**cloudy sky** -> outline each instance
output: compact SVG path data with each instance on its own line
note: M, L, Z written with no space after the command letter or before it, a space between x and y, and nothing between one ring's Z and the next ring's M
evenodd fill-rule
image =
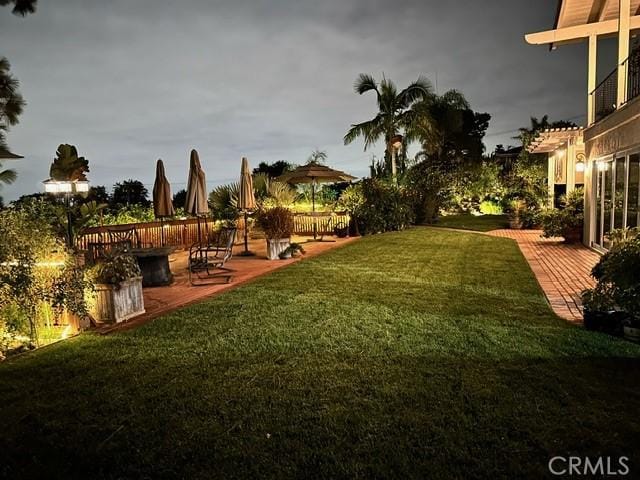
M493 117L486 141L489 150L497 143L510 143L515 130L533 115L584 122L586 78L586 46L572 45L553 51L525 44L524 33L552 28L557 0L395 0L220 0L39 0L37 12L22 19L11 14L9 8L0 8L0 56L8 57L28 104L18 124L9 134L9 146L26 159L10 163L20 173L17 183L1 191L6 201L25 193L40 191L58 143L72 143L90 160L90 182L109 187L115 182L132 177L152 186L155 160L162 158L175 191L185 186L190 148L198 149L210 186L237 179L242 155L253 165L282 159L301 164L315 147L328 151L328 164L358 175L365 175L373 149L364 153L361 141L345 148L341 139L351 123L366 120L375 116L374 96L354 94L352 84L360 71L389 77L402 87L424 73L439 90L460 89L476 110L489 112Z

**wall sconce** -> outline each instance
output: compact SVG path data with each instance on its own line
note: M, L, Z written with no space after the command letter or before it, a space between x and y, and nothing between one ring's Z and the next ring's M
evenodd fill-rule
M576 172L581 173L585 171L585 158L584 154L579 153L576 157L576 161L575 168Z

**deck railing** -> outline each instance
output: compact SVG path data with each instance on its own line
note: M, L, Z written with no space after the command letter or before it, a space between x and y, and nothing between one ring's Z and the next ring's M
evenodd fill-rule
M640 95L640 48L635 48L630 54L628 58L622 64L627 73L624 87L626 94L625 100L622 105L617 105L618 77L618 68L614 69L590 94L592 96L594 112L594 123L613 113L616 109Z
M198 240L198 221L193 218L181 220L159 221L130 224L131 227L135 227L139 241L143 245L159 246L163 245L187 248ZM349 216L344 213L331 214L327 213L318 213L314 216L302 213L294 215L294 233L298 235L311 235L313 231L314 219L317 224L317 232L322 235L332 234L335 226L341 223L349 224ZM99 243L107 241L109 226L87 228L76 240L77 247L81 250L87 250L90 243ZM237 237L239 242L243 236L243 221L241 218L238 222L239 233ZM217 228L214 220L208 219L206 227L210 230ZM204 228L205 222L200 220L201 230Z

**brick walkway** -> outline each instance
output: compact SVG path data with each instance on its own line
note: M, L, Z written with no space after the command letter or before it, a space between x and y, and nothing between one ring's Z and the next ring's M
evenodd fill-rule
M555 313L562 318L575 323L582 323L582 317L580 295L581 291L594 285L594 281L589 275L592 268L597 262L600 257L598 253L582 245L567 245L558 239L547 239L541 237L541 231L535 230L513 230L506 229L487 232L488 235L515 239L529 264Z
M174 275L174 281L172 285L164 287L143 288L143 293L146 312L125 322L112 325L106 325L96 328L97 332L104 334L130 329L146 323L155 318L178 309L186 305L198 302L253 280L258 277L278 269L354 241L358 237L339 239L332 237L336 242L315 242L303 244L306 254L302 257L286 260L279 260L269 261L266 257L266 240L252 240L249 245L249 249L257 254L254 257L242 257L237 254L244 250L242 245L235 245L234 250L235 256L225 265L234 270L232 282L201 286L191 286L188 280L187 269L188 255L186 251L180 251L170 256L170 267ZM293 238L292 241L303 243L307 238Z

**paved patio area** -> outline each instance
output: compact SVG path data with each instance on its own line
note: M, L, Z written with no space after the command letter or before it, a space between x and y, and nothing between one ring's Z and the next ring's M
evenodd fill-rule
M233 278L230 283L222 283L203 286L193 286L189 283L187 270L188 252L184 251L178 251L170 256L170 267L174 275L174 281L172 285L164 287L145 288L143 291L146 313L122 323L100 327L96 331L104 334L133 328L141 325L157 317L175 310L189 304L195 303L248 282L256 278L291 264L311 257L354 241L359 237L346 238L342 239L331 237L332 242L316 242L304 243L309 237L294 237L291 241L303 244L306 254L297 258L269 261L266 257L266 243L264 239L250 240L249 249L257 255L246 257L237 255L244 250L244 245L235 245L234 250L234 256L228 261L226 266L233 270Z
M589 273L600 257L598 253L582 245L566 245L559 239L554 238L548 239L541 236L542 232L538 230L513 230L505 229L486 232L489 235L514 239L518 244L543 290L552 308L557 315L571 322L581 323L583 318L581 308L580 294L582 290L593 287L594 282Z

